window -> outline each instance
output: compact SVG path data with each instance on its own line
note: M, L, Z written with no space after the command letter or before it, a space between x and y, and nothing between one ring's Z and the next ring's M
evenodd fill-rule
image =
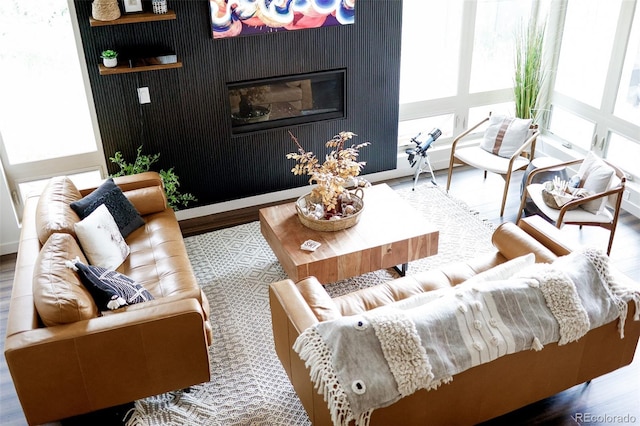
M531 13L531 1L522 1L479 1L477 5L471 74L470 91L474 93L513 87L515 35L519 26L527 22Z
M636 10L632 32L629 38L623 70L620 81L616 103L614 111L615 115L629 122L637 125L640 121L640 6L636 4Z
M424 134L432 130L432 123L441 123L442 136L439 142L441 146L489 113L514 113L513 92L514 57L516 30L520 24L528 21L530 16L547 16L549 1L517 0L465 0L443 1L403 0L402 50L400 92L400 125L399 144L401 148L409 143L409 139L420 132Z
M74 31L76 20L74 11L65 0L22 1L8 0L0 2L0 43L3 47L0 51L0 127L0 154L15 202L19 211L22 196L31 181L36 181L54 175L93 171L99 176L105 169L103 156L94 130L97 126L84 84L85 78L82 69Z
M562 45L560 53L555 90L565 95L594 107L600 107L601 103L620 9L620 0L613 0L605 2L598 0L581 0L580 2L572 1L567 3L566 19L562 36Z
M549 123L549 129L553 135L561 138L565 146L570 147L582 154L590 150L609 160L631 175L640 176L640 165L637 161L640 145L640 9L637 0L617 0L605 3L597 0L570 1L566 1L566 16L563 28L557 28L557 33L562 34L558 62L558 71L552 97L552 111Z
M622 136L614 132L611 132L608 139L609 143L608 144L606 156L611 162L619 166L622 170L635 171L637 177L638 167L638 159L640 159L640 144Z
M590 149L593 140L595 129L595 123L578 116L567 110L559 106L554 106L549 128L552 133L560 138L564 141L566 147L576 146L586 151Z
M404 1L403 8L402 45L401 69L402 75L400 87L400 103L408 103L454 96L457 92L463 1L455 0L433 2L420 0Z

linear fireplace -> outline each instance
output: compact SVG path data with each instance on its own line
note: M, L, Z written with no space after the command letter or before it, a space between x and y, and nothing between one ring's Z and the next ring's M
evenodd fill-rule
M286 126L345 117L345 81L346 69L270 78L241 82L228 83L227 86L232 125L232 133L237 134Z

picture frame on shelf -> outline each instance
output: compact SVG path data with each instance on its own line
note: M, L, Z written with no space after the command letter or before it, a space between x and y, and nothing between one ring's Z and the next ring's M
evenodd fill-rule
M123 0L123 4L125 13L136 13L141 12L143 11L143 7L142 0Z

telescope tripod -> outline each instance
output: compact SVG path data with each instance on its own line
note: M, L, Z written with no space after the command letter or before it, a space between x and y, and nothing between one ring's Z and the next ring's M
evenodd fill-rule
M431 175L431 183L436 186L438 186L435 177L428 155L425 150L419 154L420 158L418 162L417 167L414 173L414 181L412 190L415 191L415 189L419 176L423 171L427 171L427 169L423 169L423 162L425 162Z

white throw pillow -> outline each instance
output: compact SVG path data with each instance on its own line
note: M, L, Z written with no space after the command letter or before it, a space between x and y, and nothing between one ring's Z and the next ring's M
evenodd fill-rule
M486 130L482 141L480 147L486 151L495 155L507 158L511 157L522 145L528 137L532 120L509 117L498 115L491 115L489 122L489 126Z
M577 174L580 176L580 186L594 194L604 192L610 189L615 175L614 170L592 152L589 152L584 160L581 164ZM579 207L594 214L601 214L606 205L607 197L587 202Z
M482 272L477 274L464 282L466 284L494 281L505 280L510 278L525 268L534 264L535 264L535 256L532 252L531 253L515 258Z
M75 224L75 231L84 252L91 265L102 267L110 270L114 270L124 262L130 252L130 248L126 243L113 217L104 203L94 210L91 214L81 221Z

